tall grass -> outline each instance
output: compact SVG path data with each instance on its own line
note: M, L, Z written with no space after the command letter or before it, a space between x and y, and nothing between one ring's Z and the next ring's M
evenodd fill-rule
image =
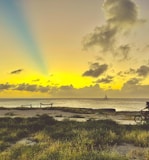
M10 152L2 152L0 160L8 159L6 160L30 160L28 159L35 160L128 160L127 158L119 155L117 153L105 151L92 150L88 150L85 145L86 144L81 144L81 146L76 146L74 147L72 143L68 142L62 142L58 141L54 142L49 144L50 145L46 144L31 146L19 146L17 145L12 148Z
M145 147L149 147L149 131L133 130L135 131L126 131L123 137L123 138L126 142L131 143L137 146Z
M59 122L50 117L46 115L42 115L42 116L30 118L0 118L0 160L57 160L129 160L128 156L122 156L114 152L109 149L115 145L126 143L130 143L139 146L149 146L149 128L146 124L141 126L120 125L110 120L106 120L81 122L69 121L67 120ZM31 144L20 144L17 142L23 138L30 138L37 143ZM149 159L149 154L145 153L144 152L144 156Z

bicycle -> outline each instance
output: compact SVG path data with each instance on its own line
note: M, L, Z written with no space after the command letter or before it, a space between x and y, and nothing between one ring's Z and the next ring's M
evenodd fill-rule
M149 102L146 102L146 107L145 108L141 110L139 115L135 115L134 117L134 121L138 124L143 124L141 123L149 122Z

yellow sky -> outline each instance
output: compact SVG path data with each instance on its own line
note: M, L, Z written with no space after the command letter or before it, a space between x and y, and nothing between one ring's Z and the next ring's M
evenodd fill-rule
M145 0L113 0L114 4L109 0L75 0L65 0L61 1L57 0L44 1L36 0L15 0L12 4L12 0L2 0L0 3L0 21L2 22L0 28L0 56L1 54L0 63L1 65L0 70L1 74L0 85L0 97L56 97L103 97L106 91L112 97L148 97L147 89L149 88L149 59L148 55L149 49L149 37L147 36L149 31L148 17L149 13L147 6L149 2Z

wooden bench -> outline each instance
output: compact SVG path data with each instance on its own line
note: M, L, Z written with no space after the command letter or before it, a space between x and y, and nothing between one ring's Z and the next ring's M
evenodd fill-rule
M44 103L40 103L40 108L42 108L42 106L48 106L52 107L53 105L53 103L46 104Z

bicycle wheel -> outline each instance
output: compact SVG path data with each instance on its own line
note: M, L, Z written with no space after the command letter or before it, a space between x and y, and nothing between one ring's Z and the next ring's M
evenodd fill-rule
M137 115L134 117L134 121L138 124L142 124L142 123L144 119L142 115Z
M147 123L149 123L149 114L148 114L144 116L144 121Z

